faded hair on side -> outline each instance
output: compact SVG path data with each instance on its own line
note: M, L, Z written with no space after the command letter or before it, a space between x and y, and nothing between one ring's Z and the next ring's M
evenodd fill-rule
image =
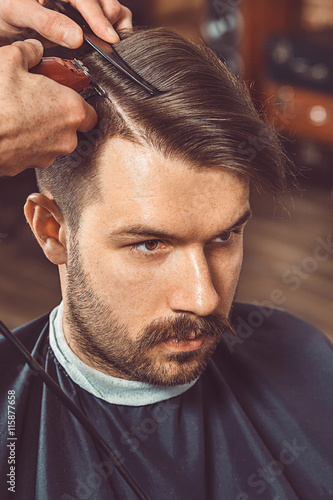
M146 80L163 92L153 98L95 52L83 52L78 56L95 80L107 93L107 97L95 96L88 101L96 109L99 119L96 128L87 134L79 134L78 146L73 153L59 157L49 168L36 170L39 189L50 191L72 230L77 230L83 206L98 200L99 193L97 160L99 151L106 138L119 137L135 143L147 146L162 153L167 158L178 159L196 169L214 167L249 177L253 186L278 194L284 191L291 167L282 149L276 132L260 117L253 104L245 84L233 75L211 50L203 45L196 45L170 30L164 28L136 29L121 35L121 40L116 46L118 53Z

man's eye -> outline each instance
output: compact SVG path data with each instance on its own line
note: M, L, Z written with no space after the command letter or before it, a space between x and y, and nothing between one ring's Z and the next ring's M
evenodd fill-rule
M223 233L217 237L213 240L212 240L213 242L222 243L226 243L231 240L232 237L234 233L235 232L229 231L225 233Z
M149 240L133 245L133 247L145 253L149 253L152 252L157 249L160 242L159 240Z

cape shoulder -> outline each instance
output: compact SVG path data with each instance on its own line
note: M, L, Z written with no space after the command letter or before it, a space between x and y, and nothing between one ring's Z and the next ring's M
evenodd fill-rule
M10 343L11 342L0 335L0 374L1 386L4 385L5 380L9 381L12 376L17 376L19 367L24 365L25 361L21 353ZM35 347L41 335L48 338L48 334L49 314L46 314L41 317L23 326L16 329L13 333L32 354L34 354Z
M216 354L219 359L218 364L229 364L233 371L238 367L244 378L256 373L259 378L264 379L268 377L272 379L290 381L297 378L304 381L312 379L314 385L316 380L324 386L328 383L332 388L333 382L333 346L329 339L325 336L312 325L291 314L279 309L239 303L233 309L231 321L238 335L226 334Z
M311 324L290 313L278 308L273 308L244 303L236 303L233 309L231 317L231 321L237 333L239 340L239 344L247 343L249 345L253 342L267 342L276 346L281 345L284 347L289 344L293 344L302 342L305 345L311 345L312 348L316 346L321 346L332 351L332 344L328 338Z

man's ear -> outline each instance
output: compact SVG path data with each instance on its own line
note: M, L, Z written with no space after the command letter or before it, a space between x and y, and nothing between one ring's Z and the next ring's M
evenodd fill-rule
M24 207L24 212L27 220L38 242L42 248L47 258L53 263L57 265L65 264L67 261L67 247L66 243L67 239L67 227L63 216L55 201L44 194L38 193L34 193L29 196Z

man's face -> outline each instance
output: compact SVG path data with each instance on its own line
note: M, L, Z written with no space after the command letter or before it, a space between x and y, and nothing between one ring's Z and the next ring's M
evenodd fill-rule
M227 319L235 296L242 259L242 232L249 213L249 193L247 181L220 169L202 169L198 171L176 160L167 159L152 150L118 139L109 139L99 157L101 200L93 205L88 205L81 215L80 228L75 238L69 246L69 257L66 272L62 271L62 283L65 308L64 331L70 347L86 363L110 375L162 385L171 385L192 381L201 374L223 334L229 328Z

